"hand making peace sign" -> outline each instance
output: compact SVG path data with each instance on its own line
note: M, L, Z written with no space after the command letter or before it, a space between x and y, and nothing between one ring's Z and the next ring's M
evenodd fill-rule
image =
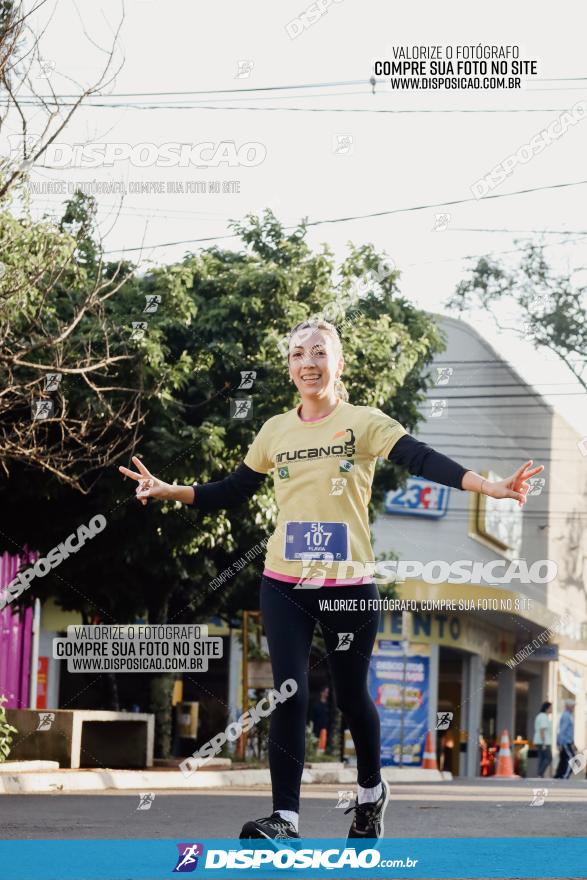
M148 502L148 498L151 497L159 498L163 500L171 497L171 486L152 475L138 457L133 456L132 461L138 469L138 473L134 472L123 466L119 466L119 471L125 475L130 477L139 483L136 490L136 497L145 506Z

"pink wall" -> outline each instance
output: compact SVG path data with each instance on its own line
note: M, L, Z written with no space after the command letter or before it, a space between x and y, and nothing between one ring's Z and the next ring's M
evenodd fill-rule
M9 603L0 613L0 693L8 697L4 708L28 708L29 702L30 661L33 609L29 608L17 614ZM6 552L0 558L0 588L6 586L16 575L19 569L36 560L39 554L31 551L25 546L23 554L13 556Z

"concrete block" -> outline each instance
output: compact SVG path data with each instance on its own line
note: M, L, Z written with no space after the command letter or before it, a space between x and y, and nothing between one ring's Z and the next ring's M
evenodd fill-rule
M154 715L148 713L116 712L97 710L66 710L58 709L45 712L27 709L6 709L7 721L19 730L14 736L9 758L15 760L50 760L58 762L60 767L76 769L82 767L138 768L153 766L154 726ZM46 729L38 729L41 715L54 715Z

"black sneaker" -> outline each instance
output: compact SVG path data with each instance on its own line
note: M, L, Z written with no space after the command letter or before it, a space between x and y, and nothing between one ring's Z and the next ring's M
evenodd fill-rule
M279 813L275 812L269 817L259 819L245 823L240 834L239 839L259 839L280 840L301 839L293 824L285 819Z
M345 814L354 811L355 815L348 836L348 840L359 838L377 839L384 836L384 813L388 803L390 795L389 788L386 782L382 780L382 793L376 802L359 804L357 799L352 807L346 810Z

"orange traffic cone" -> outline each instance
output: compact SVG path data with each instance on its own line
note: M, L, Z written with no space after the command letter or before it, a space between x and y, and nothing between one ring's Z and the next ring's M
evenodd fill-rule
M513 759L510 747L509 734L505 728L501 736L500 749L498 754L496 771L494 777L502 777L517 778L513 766Z
M327 742L327 729L323 727L320 731L318 744L316 749L317 753L324 753L326 748Z
M425 749L422 764L422 769L431 769L438 770L435 750L434 752L433 739L433 734L429 730L426 738Z

